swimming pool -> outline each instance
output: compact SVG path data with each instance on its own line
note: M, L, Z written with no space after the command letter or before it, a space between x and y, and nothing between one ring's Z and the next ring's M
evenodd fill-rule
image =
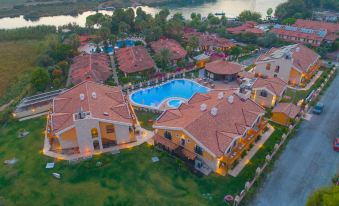
M169 107L174 108L178 108L184 101L180 99L172 99L168 101L167 104Z
M117 41L116 46L116 47L120 48L125 47L130 47L135 46L135 41L133 40L127 39L125 40L121 40Z
M130 96L131 101L138 106L146 107L158 109L166 101L168 101L168 106L173 107L179 107L181 103L185 100L189 100L195 93L207 93L210 89L197 83L193 81L185 79L176 79L157 86L143 89L133 92ZM177 101L171 102L171 100L178 100L182 102Z

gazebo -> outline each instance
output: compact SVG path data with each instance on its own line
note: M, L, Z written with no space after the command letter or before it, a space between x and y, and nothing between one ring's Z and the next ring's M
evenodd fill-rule
M206 72L206 76L216 81L225 81L229 82L233 81L237 79L237 74L243 70L243 66L237 63L223 60L218 60L210 63L207 63L205 67Z

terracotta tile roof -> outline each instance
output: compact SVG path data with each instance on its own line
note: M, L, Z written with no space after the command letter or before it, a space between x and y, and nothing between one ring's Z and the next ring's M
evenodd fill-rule
M90 112L91 119L92 118L102 119L104 121L114 121L129 124L133 123L132 115L130 110L128 107L128 103L125 99L121 91L118 87L112 87L90 81L85 81L63 92L54 98L50 117L52 129L54 133L70 127L74 125L74 120L73 115L77 113L81 110L85 112ZM84 94L84 99L80 100L80 94ZM93 93L95 93L95 97L93 97Z
M243 68L243 66L237 63L223 60L218 60L206 64L205 67L206 70L215 74L228 75L239 73Z
M329 32L327 33L335 33L339 32L339 24L337 23L333 23L317 21L307 20L301 19L297 19L293 26L301 27L305 28L316 29L314 30L321 29L325 29Z
M274 26L276 27L271 30L271 32L278 34L290 36L292 37L303 38L314 40L323 41L323 39L333 41L339 37L337 34L339 31L339 24L335 23L322 22L318 21L305 20L301 19L297 19L297 21L291 26L286 26L282 25ZM303 32L305 29L310 31L308 32ZM290 29L288 28L292 28L292 30Z
M256 61L256 63L263 61L274 61L278 59L285 58L287 54L288 56L289 54L292 58L293 64L296 68L297 69L301 71L307 72L310 67L320 59L320 57L317 53L305 46L301 44L293 44L295 45L291 45L278 48L271 48L267 53L260 55Z
M155 65L153 60L149 54L146 48L142 46L133 46L135 47L130 47L118 49L116 52L116 56L118 61L119 67L119 69L126 73L132 73L144 71L150 69L152 69Z
M229 33L234 34L238 34L248 32L246 33L263 34L264 32L264 31L260 29L254 27L258 24L255 22L251 21L247 21L247 22L239 26L235 27L231 27L226 29Z
M259 116L264 114L264 109L250 99L242 100L237 96L233 94L234 90L213 90L208 93L203 95L196 93L187 104L183 104L177 109L171 109L164 112L159 118L154 125L154 127L169 128L178 128L185 130L200 142L205 147L217 156L219 157L223 155L226 149L236 137L242 136L246 130L251 127ZM211 109L216 107L217 111L215 117L211 113ZM201 112L201 105L206 103L207 109ZM228 97L232 95L233 97L233 103L228 102ZM217 98L221 92L225 96L221 99ZM179 115L173 115L175 110Z
M300 107L291 103L279 103L272 111L273 113L277 112L278 113L283 113L287 115L288 117L293 118L294 118L300 113L301 109Z
M284 90L285 91L287 87L287 83L282 80L279 78L271 77L267 77L269 78L257 78L257 79L253 85L253 89L264 88L268 89L270 91L276 95L280 97Z
M160 54L160 51L163 49L168 49L170 52L171 56L171 60L178 60L183 58L186 57L187 53L187 51L183 48L181 46L178 42L172 39L160 39L157 41L151 42L150 45L153 50L156 54Z
M219 37L215 34L206 34L199 32L194 31L192 32L188 32L184 33L183 38L187 41L188 41L194 36L198 37L199 42L199 46L202 47L208 46L209 47L226 48L230 48L235 46L235 44L234 44L227 39L225 38Z
M77 84L85 80L91 80L97 82L103 82L107 80L112 74L112 72L109 63L109 59L107 55L105 54L88 54L79 56L73 58L73 62L71 66L71 81L73 84Z

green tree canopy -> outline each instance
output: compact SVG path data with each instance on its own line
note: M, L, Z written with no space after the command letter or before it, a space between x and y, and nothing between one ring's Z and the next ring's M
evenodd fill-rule
M51 80L47 70L39 67L32 70L31 79L31 83L36 90L39 91L44 91L50 83Z
M256 22L260 21L261 17L261 14L257 12L253 12L249 10L245 10L241 12L238 17L240 21L244 22L247 21L258 21Z

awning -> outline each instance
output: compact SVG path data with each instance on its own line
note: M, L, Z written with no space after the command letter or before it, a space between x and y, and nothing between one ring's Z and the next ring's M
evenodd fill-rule
M154 139L155 143L158 143L166 147L171 150L174 150L179 147L179 146L169 140L165 138L160 136L161 135L155 135Z

